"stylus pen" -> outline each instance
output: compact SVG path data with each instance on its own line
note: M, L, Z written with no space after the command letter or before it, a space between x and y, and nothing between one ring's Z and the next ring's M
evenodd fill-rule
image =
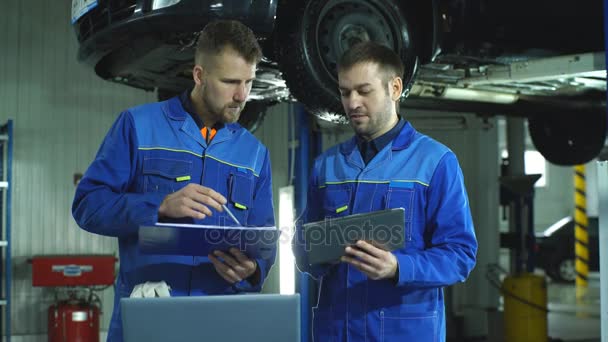
M222 206L223 208L233 221L237 223L240 227L241 225L241 224L238 220L232 213L224 203Z

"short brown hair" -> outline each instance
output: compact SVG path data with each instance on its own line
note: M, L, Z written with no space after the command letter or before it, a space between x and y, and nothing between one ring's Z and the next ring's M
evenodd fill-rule
M342 71L347 70L360 63L376 63L385 76L383 79L387 81L392 78L397 76L403 78L404 66L398 54L386 46L370 41L366 41L354 45L341 56L338 65L338 71Z
M240 22L233 20L216 20L207 24L200 34L195 55L195 64L202 65L203 55L213 55L221 53L227 47L231 47L248 62L256 64L262 59L262 50L252 30Z

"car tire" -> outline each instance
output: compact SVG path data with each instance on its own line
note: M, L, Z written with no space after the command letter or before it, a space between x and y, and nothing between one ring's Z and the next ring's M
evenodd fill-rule
M553 264L551 272L548 272L551 278L557 282L564 283L572 283L576 280L575 263L573 256L559 256Z
M344 51L357 42L372 40L387 46L398 52L405 66L404 81L404 96L410 89L417 69L418 55L416 48L415 36L411 30L412 24L410 19L416 11L403 8L407 2L397 5L397 1L367 0L327 0L291 1L279 3L277 18L277 54L281 70L292 95L299 101L304 104L309 111L323 119L331 118L331 121L344 123L348 121L343 114L335 115L343 112L338 91L337 72L337 63ZM330 116L322 116L328 112Z
M602 150L606 136L607 119L604 110L579 113L575 116L570 113L558 113L547 115L530 116L528 120L528 127L531 138L538 151L551 163L564 166L584 164L596 157Z

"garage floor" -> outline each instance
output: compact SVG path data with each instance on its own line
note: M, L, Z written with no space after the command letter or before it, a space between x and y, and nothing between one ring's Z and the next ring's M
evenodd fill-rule
M548 320L548 331L551 338L556 341L572 341L583 342L600 341L601 333L600 329L601 325L600 318L600 288L599 273L591 273L589 279L589 287L584 296L577 304L575 285L550 283L548 285L548 307L549 311Z

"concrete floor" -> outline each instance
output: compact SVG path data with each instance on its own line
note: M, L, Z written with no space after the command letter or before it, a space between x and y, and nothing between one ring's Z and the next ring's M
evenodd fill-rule
M601 342L600 299L600 286L599 273L591 273L589 276L589 287L578 302L576 298L576 288L574 284L569 284L553 283L549 279L547 285L548 307L549 312L547 317L549 342ZM502 310L502 302L499 308L498 322L493 331L492 337L479 338L465 340L468 342L503 342ZM452 339L451 341L461 341Z
M548 285L548 333L551 338L555 340L584 342L600 341L601 333L600 328L601 324L600 319L600 282L598 273L591 273L589 279L589 287L583 297L577 301L576 296L576 290L575 285L550 283Z

